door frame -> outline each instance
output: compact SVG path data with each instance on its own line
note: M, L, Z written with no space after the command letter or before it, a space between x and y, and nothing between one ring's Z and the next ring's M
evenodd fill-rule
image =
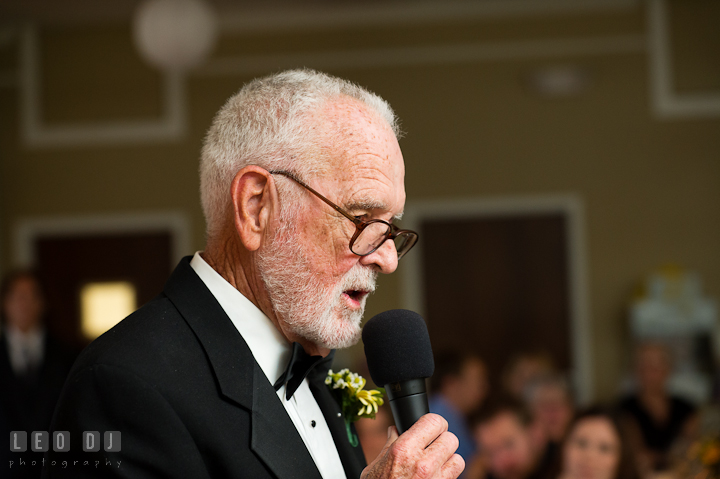
M593 361L591 346L591 323L589 309L588 271L585 232L585 215L583 200L578 195L543 195L539 196L481 197L461 199L443 199L408 202L402 221L402 227L418 231L422 237L421 225L425 220L444 219L468 219L553 214L562 214L566 220L567 253L570 324L570 350L573 363L572 381L576 388L578 404L589 404L594 398ZM424 315L425 305L423 299L424 269L421 239L415 247L416 251L403 258L401 270L401 286L403 306Z
M190 225L188 218L182 211L169 211L91 215L38 217L21 218L15 225L13 239L13 251L14 267L33 267L36 262L35 240L45 236L80 236L109 234L165 232L171 234L171 271L183 256L191 254Z

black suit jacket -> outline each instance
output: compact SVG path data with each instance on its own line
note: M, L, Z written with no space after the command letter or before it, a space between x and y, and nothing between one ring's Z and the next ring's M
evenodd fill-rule
M65 385L53 422L53 430L71 432L72 451L65 453L49 451L45 465L46 477L209 478L297 478L320 479L320 475L307 449L271 385L238 331L189 264L190 257L185 257L174 271L162 294L121 322L86 348L77 361ZM365 464L361 449L350 445L339 406L328 389L314 383L311 387L331 430L348 479L358 478ZM89 453L81 451L82 431L121 431L121 451Z

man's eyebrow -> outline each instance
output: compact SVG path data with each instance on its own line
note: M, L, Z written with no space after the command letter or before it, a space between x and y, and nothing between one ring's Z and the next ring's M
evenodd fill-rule
M354 200L346 205L345 209L349 211L360 211L383 210L387 210L388 208L387 204L383 202L375 199L366 198ZM400 220L404 213L402 211L392 217L395 220Z
M376 210L387 210L387 205L381 201L374 199L362 198L360 199L352 200L351 202L345 205L345 209L352 211L365 210L363 211Z

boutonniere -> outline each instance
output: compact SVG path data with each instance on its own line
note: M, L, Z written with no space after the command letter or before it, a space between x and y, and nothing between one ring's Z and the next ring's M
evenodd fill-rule
M369 390L364 389L366 381L363 377L355 373L351 373L348 369L343 369L336 373L329 369L325 383L339 397L342 411L344 417L349 441L354 448L358 445L358 438L352 431L350 425L354 422L361 418L369 418L374 419L379 407L384 404L383 397L385 393L384 388L371 389Z

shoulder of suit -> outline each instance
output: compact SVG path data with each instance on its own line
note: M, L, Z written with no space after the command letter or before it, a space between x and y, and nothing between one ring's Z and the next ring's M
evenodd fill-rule
M170 372L177 366L204 354L195 336L171 301L161 294L124 319L85 348L76 361L70 376L80 371L100 365L115 366L143 376L150 375L157 377Z

